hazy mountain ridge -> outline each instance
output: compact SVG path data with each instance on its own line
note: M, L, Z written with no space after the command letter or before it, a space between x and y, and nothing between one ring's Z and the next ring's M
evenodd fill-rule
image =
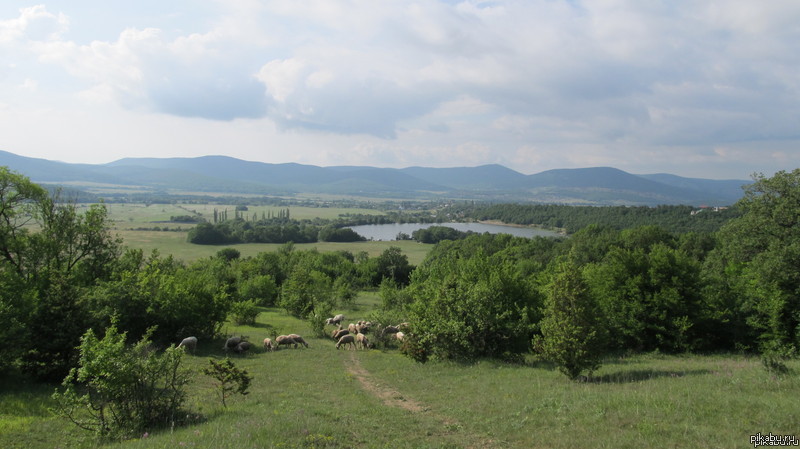
M685 178L668 174L636 175L611 167L548 170L537 174L525 175L498 164L469 167L436 168L410 167L401 169L360 166L323 167L293 163L279 164L246 161L226 156L207 156L192 158L125 158L106 164L73 164L26 157L0 151L0 163L31 178L35 182L48 184L85 182L140 186L162 191L181 190L214 192L270 194L307 192L403 198L426 197L470 198L494 201L528 201L532 202L606 205L610 204L655 205L661 204L724 205L732 204L743 196L742 186L752 181Z

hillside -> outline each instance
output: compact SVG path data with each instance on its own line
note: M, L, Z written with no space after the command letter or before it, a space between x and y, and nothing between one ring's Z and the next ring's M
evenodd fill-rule
M703 205L730 205L743 196L741 187L750 181L740 180L717 180L684 178L668 174L636 175L611 167L548 170L537 174L526 175L496 164L473 167L434 168L426 167L410 167L402 169L352 166L323 167L293 163L275 164L247 161L225 156L206 156L194 158L126 158L106 164L73 164L21 156L0 150L0 164L27 176L36 183L87 186L98 183L133 187L160 192L181 191L215 192L271 195L301 193L324 193L367 197L476 199L490 201L596 205L647 205L672 204Z

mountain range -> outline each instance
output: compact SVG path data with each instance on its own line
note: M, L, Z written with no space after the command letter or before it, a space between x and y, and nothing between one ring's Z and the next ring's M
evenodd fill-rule
M191 158L126 158L105 164L76 164L26 157L0 150L0 166L6 166L40 184L66 185L72 188L97 189L98 185L157 192L188 192L242 194L289 195L300 193L320 193L376 198L444 198L494 201L594 205L654 205L667 204L706 205L731 205L743 196L742 187L752 181L686 178L668 174L635 175L612 167L599 167L575 169L558 169L527 175L497 164L468 167L439 168L413 167L399 169L362 166L339 166L323 167L293 163L275 164L247 161L225 156L207 156Z

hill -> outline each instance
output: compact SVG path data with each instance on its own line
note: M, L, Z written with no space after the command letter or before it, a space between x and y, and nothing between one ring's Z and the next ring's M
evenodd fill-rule
M301 193L325 193L367 197L476 199L490 201L599 205L649 205L672 204L703 205L730 205L742 196L742 186L750 182L742 180L717 180L686 178L668 174L636 175L611 167L548 170L537 174L526 175L496 164L473 167L434 168L426 167L410 167L401 169L354 166L323 167L293 163L275 164L247 161L225 156L206 156L194 158L125 158L106 164L72 164L21 156L0 150L0 164L25 175L35 182L43 184L65 184L73 186L99 184L111 184L161 192L182 191L215 192L271 195Z

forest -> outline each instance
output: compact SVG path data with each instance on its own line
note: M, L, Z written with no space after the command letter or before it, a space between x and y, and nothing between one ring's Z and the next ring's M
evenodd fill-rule
M715 230L686 230L679 224L666 226L657 218L677 208L592 209L592 213L613 215L619 223L630 217L629 226L619 226L596 218L567 237L526 239L504 235L462 235L456 240L442 238L419 266L412 266L398 248L390 248L376 258L363 253L298 251L288 242L279 251L243 258L231 247L211 258L186 264L170 256L128 249L110 233L105 205L98 203L83 211L10 169L0 167L0 338L0 370L19 372L47 382L60 382L82 364L87 335L124 334L128 345L146 339L162 349L188 335L209 339L219 337L225 320L247 321L257 306L278 307L303 320L322 337L325 317L352 301L358 290L377 289L382 305L372 316L377 321L410 323L401 351L415 361L494 359L516 364L531 354L554 363L572 380L591 375L607 354L652 352L673 353L732 351L761 354L767 365L780 370L784 361L796 356L800 338L800 278L796 269L800 262L800 170L757 178L728 217L706 213ZM552 216L585 216L581 208L499 205L471 211L477 217L515 222L530 220L564 228L565 221L530 218L550 209ZM221 226L241 226L247 221L236 219L205 225L210 231ZM302 238L302 225L294 231Z

